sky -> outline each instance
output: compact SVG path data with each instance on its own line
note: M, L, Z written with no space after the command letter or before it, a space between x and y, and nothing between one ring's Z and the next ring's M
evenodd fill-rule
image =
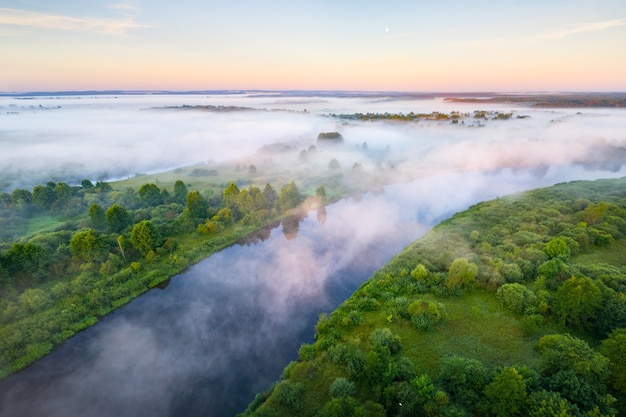
M101 1L97 0L0 0L0 91L9 92L77 90L211 90L215 89L417 91L626 91L626 0L487 1L479 0L406 1L254 0Z

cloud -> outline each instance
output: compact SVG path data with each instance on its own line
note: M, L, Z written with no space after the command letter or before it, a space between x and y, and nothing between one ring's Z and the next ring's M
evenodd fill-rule
M132 5L124 3L117 3L109 6L110 8L119 12L121 16L115 19L109 18L77 17L8 8L0 8L0 25L24 26L33 28L74 31L83 31L110 34L123 34L131 29L146 28L150 26L135 22L135 15L138 9Z
M536 37L530 38L531 41L542 41L559 40L575 34L591 32L597 32L607 30L609 29L626 25L626 19L624 18L598 22L581 24L571 29L544 34Z

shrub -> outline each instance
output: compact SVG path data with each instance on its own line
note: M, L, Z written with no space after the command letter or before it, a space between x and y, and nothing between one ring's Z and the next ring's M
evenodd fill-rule
M433 328L445 318L445 308L442 303L427 302L420 299L410 304L407 310L411 318L411 321L418 330L426 331Z
M496 297L501 300L502 304L507 308L514 312L519 314L524 313L531 313L535 311L537 306L538 301L535 293L522 284L516 283L502 285L496 292Z
M356 393L355 384L343 377L337 377L331 384L329 388L329 393L331 397L335 398L339 398L347 396L352 396Z
M290 380L284 380L277 385L274 391L275 397L279 404L294 412L300 411L302 407L302 399L304 392L304 383L296 383Z

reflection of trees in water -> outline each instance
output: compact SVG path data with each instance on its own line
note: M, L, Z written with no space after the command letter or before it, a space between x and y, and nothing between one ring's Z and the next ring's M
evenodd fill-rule
M292 215L287 217L282 220L282 231L285 237L289 240L296 238L299 230L300 224L307 214L298 214Z
M156 287L162 290L166 289L169 285L171 281L171 278L170 278L158 284Z
M280 222L275 222L239 240L238 244L242 246L244 245L247 246L255 245L259 243L267 240L271 235L271 231L275 228L279 226Z
M327 216L326 206L322 206L317 209L317 221L323 224L325 223Z

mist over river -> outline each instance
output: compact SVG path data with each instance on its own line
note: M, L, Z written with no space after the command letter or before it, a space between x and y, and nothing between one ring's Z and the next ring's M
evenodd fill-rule
M20 373L0 382L0 413L3 417L24 416L154 416L232 416L244 410L255 394L268 388L290 361L296 360L299 344L313 341L314 327L320 313L332 311L378 268L409 243L422 235L438 221L476 202L516 191L550 184L558 180L607 176L606 173L569 167L550 167L540 179L533 170L488 172L442 173L411 182L387 186L383 192L366 194L357 199L346 199L327 207L325 213L312 211L305 218L294 219L260 232L210 257L171 279L164 289L155 288L66 342L51 354Z
M474 104L448 103L441 100L390 97L288 96L264 94L200 95L129 95L88 97L0 97L0 192L53 181L107 180L197 163L229 161L255 153L261 146L280 142L290 145L294 155L269 162L295 175L299 151L312 145L320 132L339 131L346 141L336 156L347 175L357 162L365 172L387 174L384 190L338 201L320 212L310 211L306 217L288 219L212 256L169 280L169 285L153 289L78 334L33 366L0 382L0 417L234 416L279 377L284 367L297 357L300 344L312 342L319 313L330 313L390 258L443 219L482 200L565 181L625 176L626 112L622 109L535 109L512 105L480 104L481 110L511 112L510 119L477 119L470 113L478 109ZM328 114L457 111L469 114L459 125L437 121L403 122L368 122L335 118ZM218 112L192 111L152 111L148 108L187 105L240 106L263 110ZM384 163L374 156L385 154ZM327 159L319 165L328 170Z

